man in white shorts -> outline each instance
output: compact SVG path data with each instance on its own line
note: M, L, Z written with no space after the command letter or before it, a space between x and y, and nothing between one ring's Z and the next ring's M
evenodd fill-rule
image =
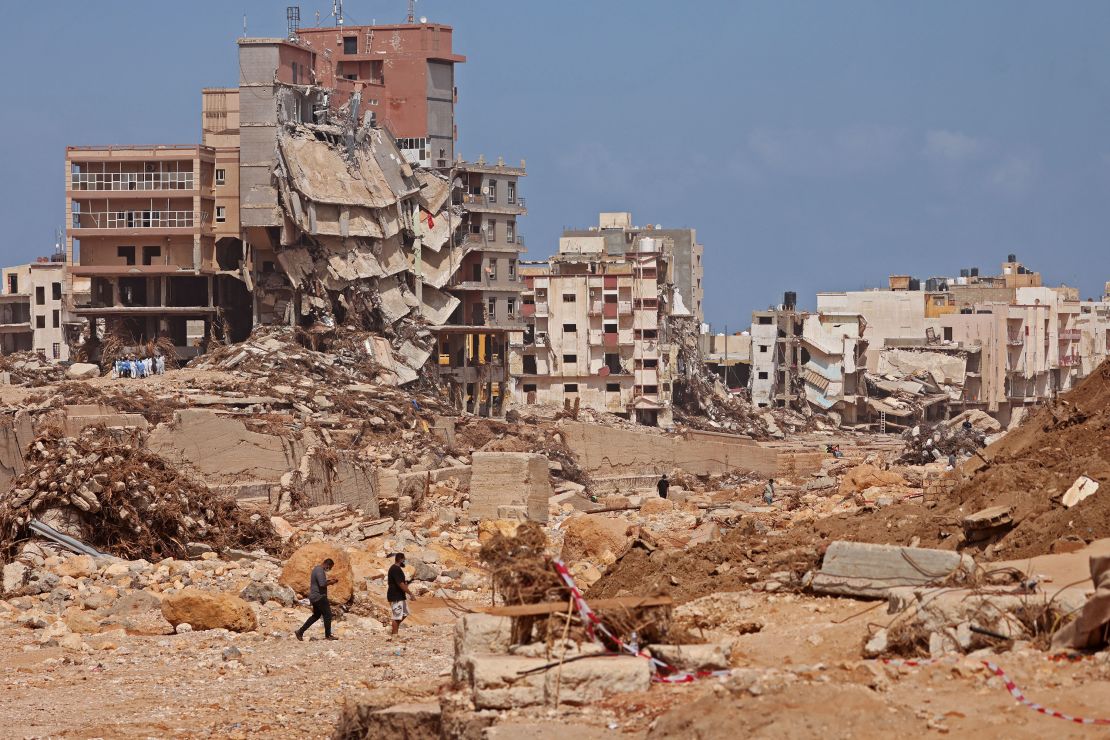
M397 635L400 624L410 614L406 600L412 595L409 589L406 576L403 569L405 565L405 557L403 553L395 553L395 563L389 568L387 575L387 598L391 608L392 625L391 640Z

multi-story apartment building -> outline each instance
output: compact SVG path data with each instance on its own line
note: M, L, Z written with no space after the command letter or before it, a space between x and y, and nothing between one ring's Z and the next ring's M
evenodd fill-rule
M675 229L649 224L642 227L633 225L631 213L625 212L600 213L598 226L585 229L570 229L563 231L559 251L599 253L618 258L628 252L633 244L643 237L653 237L664 245L676 294L676 306L680 304L694 317L699 325L704 321L703 311L704 291L703 285L704 269L702 262L704 247L697 242L696 230L687 228Z
M112 330L140 342L167 335L185 355L195 352L196 339L208 335L218 314L234 322L241 307L250 306L244 284L216 243L216 227L227 222L227 213L215 207L215 151L210 147L194 145L67 147L66 166L67 259L72 277L90 279L89 298L73 305L74 314L89 320L92 339Z
M496 164L485 162L481 156L476 162L457 162L448 172L453 184L453 202L463 211L461 228L452 232L465 253L447 286L447 291L459 298L460 304L449 320L450 324L498 327L520 331L524 326L521 310L521 295L523 284L519 271L520 256L525 250L517 219L527 213L525 198L520 192L520 179L526 175L525 162L518 167L507 166L501 158Z
M67 330L72 331L73 323L67 305L66 264L60 260L42 260L30 264L3 268L0 289L0 355L20 351L36 351L43 359L65 361L71 356L67 339Z
M621 257L603 251L588 252L572 241L560 241L561 252L545 264L525 267L524 315L530 326L524 335L519 367L512 368L518 377L516 395L521 404L573 404L623 415L644 424L670 426L672 422L672 380L676 361L674 349L669 341L670 319L676 309L672 274L661 239L645 236L637 239ZM690 316L683 309L678 315Z

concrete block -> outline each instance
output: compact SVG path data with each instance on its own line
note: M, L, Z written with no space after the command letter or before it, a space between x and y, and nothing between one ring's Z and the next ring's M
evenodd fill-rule
M541 668L549 662L545 659L497 656L468 656L459 663L462 682L468 685L472 692L472 700L476 709L505 709L541 705L545 702L546 673L539 672L521 676L519 672Z
M615 694L643 691L650 689L651 679L650 662L644 658L630 656L614 657L606 656L586 659L564 664L561 671L553 669L546 672L546 701L553 706L557 699L560 704L591 705Z
M677 669L687 671L710 670L723 670L730 667L729 659L731 651L731 645L723 644L695 644L693 645L653 645L648 648L654 657Z
M472 455L469 516L473 520L500 518L498 512L502 506L524 507L528 519L545 523L548 518L548 501L551 495L550 475L546 457L540 454L511 452L476 452Z
M511 618L478 613L462 615L456 622L454 637L455 665L453 671L456 680L461 681L465 672L462 664L466 658L478 655L503 654L508 652L511 641Z
M813 577L811 587L814 592L865 598L887 598L892 588L906 586L921 586L942 581L953 575L968 574L974 572L974 562L970 556L948 551L841 541L834 541L827 549L821 569Z

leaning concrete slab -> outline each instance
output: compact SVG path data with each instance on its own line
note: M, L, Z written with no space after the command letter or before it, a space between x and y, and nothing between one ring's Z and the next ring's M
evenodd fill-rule
M974 562L970 556L948 551L841 541L834 541L827 549L821 569L813 575L810 588L817 593L851 596L862 598L887 598L894 587L919 586L961 581L974 571Z

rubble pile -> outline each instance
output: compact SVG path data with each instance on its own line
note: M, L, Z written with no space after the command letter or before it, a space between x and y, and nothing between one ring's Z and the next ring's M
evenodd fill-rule
M33 518L109 554L132 558L184 557L191 542L204 542L215 548L267 548L276 545L269 519L259 514L251 514L239 507L231 496L218 495L199 482L185 476L156 455L138 445L132 436L102 434L92 428L77 438L63 436L57 429L48 429L33 441L25 462L27 467L0 500L0 550L11 557L26 538Z
M720 379L703 364L699 346L696 326L680 319L674 319L672 328L678 349L678 367L680 372L676 374L673 386L674 420L691 428L744 434L757 439L766 439L769 435L766 422L746 400L729 392Z
M34 387L42 386L61 381L66 377L66 369L57 363L50 362L36 353L28 351L0 355L0 383L4 384Z
M907 464L926 464L934 462L944 462L955 457L959 462L971 456L987 445L987 436L969 422L965 423L958 418L948 421L944 421L931 425L920 424L903 432L901 438L906 442L906 449L898 461Z

